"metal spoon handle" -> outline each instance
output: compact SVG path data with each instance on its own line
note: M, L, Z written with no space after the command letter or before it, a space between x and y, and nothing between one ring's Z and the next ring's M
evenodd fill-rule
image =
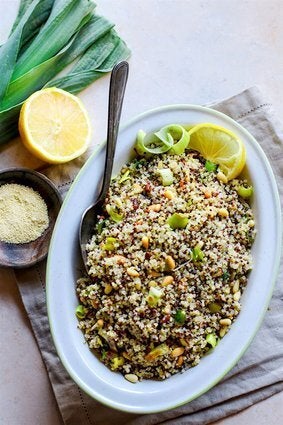
M114 66L111 74L109 94L108 119L107 142L104 175L102 187L99 197L99 201L105 200L110 184L112 171L115 152L118 133L121 113L124 96L128 75L129 64L125 61L123 61Z

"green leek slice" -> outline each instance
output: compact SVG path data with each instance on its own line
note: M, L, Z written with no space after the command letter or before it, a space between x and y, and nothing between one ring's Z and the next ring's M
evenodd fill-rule
M192 249L191 256L191 258L194 262L199 261L203 261L204 257L204 253L203 252L200 248L201 247L197 246L196 247Z
M123 219L123 215L120 214L115 211L114 207L110 206L111 205L106 205L106 210L112 220L117 223L121 222Z
M126 170L125 173L124 172L121 178L120 177L119 183L122 183L130 179L131 179L130 174L131 170Z
M206 339L207 343L213 348L217 345L217 338L215 334L211 333L209 334L207 334Z
M251 186L246 187L244 186L239 186L237 190L238 195L245 199L246 199L252 196L253 192L253 187Z
M143 155L147 153L152 154L160 154L165 153L169 151L170 154L176 154L178 155L183 154L189 143L189 135L187 131L182 126L173 124L161 128L158 132L146 134L143 130L138 131L135 147L136 150L139 155Z
M184 229L187 225L189 221L188 217L186 215L179 213L175 213L169 217L167 221L167 222L172 229Z
M118 240L116 238L112 237L107 237L106 239L106 243L101 246L102 249L107 251L111 251L115 250L115 249L119 244Z
M168 186L172 184L174 180L174 177L172 172L171 169L158 169L157 172L160 175L163 187L164 186Z
M76 308L75 312L77 317L80 319L82 319L86 316L87 312L87 309L82 305L78 305Z
M189 143L189 135L185 128L180 125L176 125L172 124L174 125L169 125L162 128L155 134L161 141L169 143L173 143L169 153L174 154L180 155L180 154L184 153Z

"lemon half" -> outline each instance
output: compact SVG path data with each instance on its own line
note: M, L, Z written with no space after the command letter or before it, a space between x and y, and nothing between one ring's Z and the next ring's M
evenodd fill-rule
M241 172L245 164L246 158L246 150L243 143L234 133L229 130L217 125L209 123L205 123L194 126L189 132L190 137L189 148L193 149L201 153L204 158L219 165L219 169L225 174L228 180L230 180L238 176Z
M23 143L30 152L42 160L49 163L63 163L74 159L84 153L89 145L91 136L91 126L89 120L88 113L79 98L63 90L56 88L46 88L32 94L25 102L21 110L19 121L19 130Z

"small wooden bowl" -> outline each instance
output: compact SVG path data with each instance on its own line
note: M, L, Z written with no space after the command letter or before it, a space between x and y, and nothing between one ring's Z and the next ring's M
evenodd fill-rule
M40 173L26 168L10 168L0 172L0 185L12 183L19 184L30 187L39 193L47 205L49 220L49 225L42 235L34 241L22 244L8 243L0 241L0 266L4 267L25 268L33 265L42 260L47 256L50 240L57 216L61 207L62 201L61 195L53 183L46 177Z

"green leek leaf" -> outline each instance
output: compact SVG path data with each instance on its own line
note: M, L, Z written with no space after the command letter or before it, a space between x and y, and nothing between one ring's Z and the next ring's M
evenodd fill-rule
M10 84L6 94L1 105L2 110L7 109L23 101L35 91L40 89L52 78L62 70L70 63L91 46L91 48L97 48L97 53L98 59L102 49L99 46L105 42L106 44L107 37L110 38L109 31L112 27L114 25L104 18L97 16L93 16L91 20L78 32L74 35L72 39L59 53L48 60L33 68L28 72ZM101 63L104 59L104 56L101 56ZM100 37L106 33L106 36Z
M46 87L50 87L55 86L62 89L66 90L74 94L79 92L98 79L102 77L107 73L112 70L116 63L120 61L125 60L130 56L130 51L126 45L123 40L119 39L118 43L102 64L97 68L86 69L83 71L74 72L71 70L67 75L49 82L46 85Z
M59 0L59 2L55 2L49 18L39 33L17 62L13 74L13 81L41 63L49 59L60 51L68 42L76 31L78 30L83 19L87 16L91 17L90 12L94 9L95 5L91 0L80 0L80 3L76 0Z
M38 5L34 10L29 19L24 27L22 36L21 40L21 44L20 53L24 51L25 46L37 35L41 28L48 18L50 14L54 1L55 0L41 0ZM14 23L9 38L17 27L22 17L25 13L30 5L34 0L21 0L19 8L18 14Z
M11 78L18 55L20 47L21 40L24 27L27 22L35 9L40 2L40 0L34 0L31 5L30 5L21 19L17 27L11 36L4 45L0 46L0 73L1 77L0 82L0 102L1 102Z
M19 104L9 109L0 112L0 144L1 144L10 140L18 135L18 119L22 103Z

